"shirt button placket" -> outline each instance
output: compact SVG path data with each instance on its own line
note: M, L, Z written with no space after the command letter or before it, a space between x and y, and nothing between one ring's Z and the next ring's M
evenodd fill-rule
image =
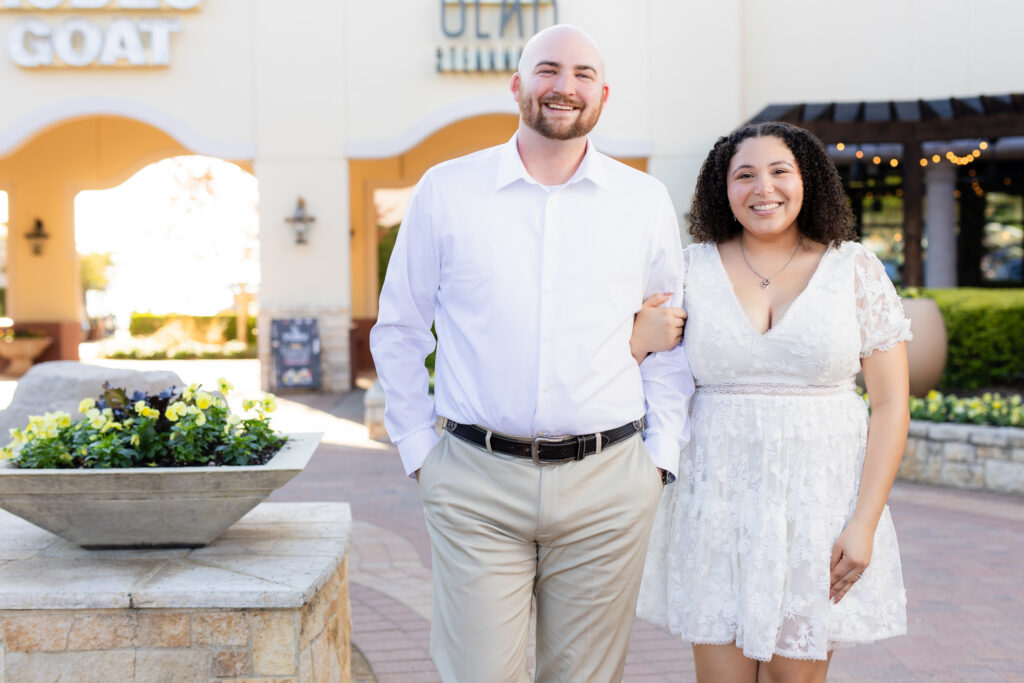
M537 410L533 420L540 434L548 431L545 426L551 423L551 401L550 384L555 363L553 339L555 326L554 314L557 308L555 301L559 293L557 289L557 269L559 260L557 255L558 227L558 199L560 192L556 191L548 194L545 204L543 223L541 227L541 294L538 309L540 313L538 331L539 357Z

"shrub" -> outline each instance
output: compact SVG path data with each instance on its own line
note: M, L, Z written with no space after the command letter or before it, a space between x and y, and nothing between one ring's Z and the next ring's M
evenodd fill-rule
M948 360L940 385L943 390L958 389L972 389L991 386L1024 386L1024 289L1000 289L956 288L957 289L925 290L925 294L935 300L943 315L949 340Z
M159 314L132 312L130 319L129 331L132 336L148 336L153 334L169 323L179 321L190 323L190 328L195 330L198 334L205 335L213 326L219 326L226 341L235 339L237 327L237 317L228 313L214 316L193 316L181 314ZM256 317L248 317L247 343L255 345L256 337Z

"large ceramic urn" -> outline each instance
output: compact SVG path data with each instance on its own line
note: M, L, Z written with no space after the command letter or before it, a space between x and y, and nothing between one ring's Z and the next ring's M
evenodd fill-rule
M910 319L913 338L907 345L910 386L910 393L915 396L922 397L937 386L944 370L947 357L947 332L941 313L934 300L926 298L904 298L902 302L905 314Z

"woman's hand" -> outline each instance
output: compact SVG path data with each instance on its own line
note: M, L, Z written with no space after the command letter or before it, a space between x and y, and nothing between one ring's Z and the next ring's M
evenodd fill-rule
M874 529L854 518L843 530L834 544L830 566L830 592L829 597L834 603L838 603L860 578L870 563L874 536Z
M682 339L687 313L682 308L660 307L672 297L671 293L662 293L653 295L644 301L641 309L635 317L630 342L631 353L639 364L650 353L669 350L679 344Z

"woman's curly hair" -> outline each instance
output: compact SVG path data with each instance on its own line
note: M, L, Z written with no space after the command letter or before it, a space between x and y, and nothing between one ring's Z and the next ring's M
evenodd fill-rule
M798 229L805 236L820 243L836 245L840 242L857 239L854 218L837 171L821 142L810 131L782 122L765 122L745 125L725 137L719 138L705 160L700 171L690 213L690 233L696 241L722 243L741 233L743 227L735 218L730 207L727 190L728 167L740 143L750 137L774 136L780 139L793 154L800 171L804 192L803 204L797 218Z

